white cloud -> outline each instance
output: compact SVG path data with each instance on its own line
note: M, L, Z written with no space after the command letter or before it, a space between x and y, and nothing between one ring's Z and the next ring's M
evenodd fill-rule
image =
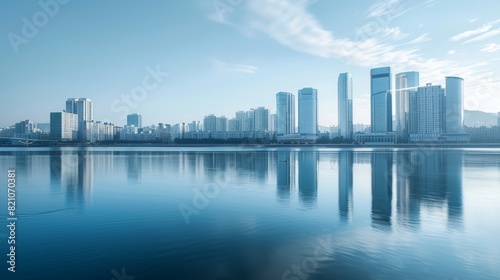
M500 44L492 43L488 43L490 44L486 44L483 48L483 49L480 50L483 52L495 52L500 50Z
M472 23L478 20L476 19L472 19L468 21L471 23Z
M214 67L217 71L234 72L238 72L242 73L253 74L258 71L258 67L252 65L242 64L231 64L215 58L209 58L210 61Z
M498 23L500 23L500 19L497 20L486 24L485 24L475 29L465 31L454 36L449 39L453 41L459 41L473 36L480 35L477 37L479 37L483 36L480 34L483 34L489 31ZM464 44L470 41L474 41L474 38L464 42ZM475 20L471 20L471 22L477 21Z
M380 21L391 20L400 16L408 12L413 9L412 7L404 9L402 1L398 0L380 0L372 5L365 14L365 18L368 19L372 18L376 18Z
M290 0L255 0L246 2L246 18L237 24L240 30L252 30L253 35L264 34L280 44L296 51L327 58L341 58L345 64L351 64L369 68L381 66L391 66L394 73L410 69L420 71L421 82L442 83L445 76L460 76L467 80L466 91L473 92L484 90L489 92L500 87L500 78L493 77L493 73L482 65L470 65L464 66L454 60L427 58L423 56L419 47L420 43L430 40L429 34L423 34L416 38L407 42L398 42L398 44L389 44L384 40L375 36L359 36L355 39L349 38L336 37L332 32L324 28L313 15L307 11L307 2ZM399 1L395 0L381 1L370 9L368 15L375 16L384 14L379 5L386 3L385 7L394 7ZM467 38L479 33L473 32L459 35L459 39Z
M499 34L500 34L500 28L497 29L493 30L492 30L488 32L482 34L478 36L468 40L463 43L464 44L465 44L478 41L484 40L495 36Z
M410 44L418 44L432 40L429 34L430 33L425 33L421 35L414 39L407 43Z
M454 50L449 50L448 53L450 55L452 55L456 53L456 51Z

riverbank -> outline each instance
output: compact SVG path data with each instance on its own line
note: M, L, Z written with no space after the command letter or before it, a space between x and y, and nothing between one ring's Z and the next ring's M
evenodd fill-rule
M109 147L169 147L173 148L192 147L240 147L263 148L278 148L282 147L291 148L317 147L322 148L344 148L348 149L359 148L500 148L500 143L420 143L390 144L246 144L248 143L240 144L174 144L152 143L106 144L75 144L61 144L57 145L37 144L28 146L22 145L0 145L0 148L9 148L14 147L19 148L42 147L98 147L102 148Z

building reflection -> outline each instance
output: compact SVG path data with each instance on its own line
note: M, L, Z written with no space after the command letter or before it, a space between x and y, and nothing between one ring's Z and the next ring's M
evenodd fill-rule
M142 158L140 152L132 152L127 158L127 178L129 183L139 184L141 183L142 163Z
M55 151L50 153L50 177L51 185L65 188L66 194L66 201L68 205L78 207L85 207L90 201L91 194L93 189L94 179L93 155L90 152L83 150L75 152L71 152Z
M416 227L420 225L420 201L417 188L412 188L410 181L410 175L413 171L411 159L411 153L408 151L402 151L397 153L396 176L397 204L397 219L399 224L406 227Z
M339 209L339 215L340 219L344 221L348 221L352 220L353 204L353 151L340 151L338 155L338 173L339 201L338 205Z
M283 201L289 201L292 197L295 186L295 153L290 151L277 151L277 196L278 200Z
M380 152L374 151L371 156L372 184L372 210L371 214L373 226L382 228L385 227L390 227L391 223L392 201L392 173L393 157L392 152Z
M446 177L447 202L448 210L448 225L451 227L461 227L462 225L463 208L462 185L463 151L455 151L448 153L445 159Z
M422 208L427 208L436 207L441 209L446 205L448 210L448 224L451 226L457 226L461 225L463 204L462 203L462 172L463 158L462 151L435 151L427 152L427 150L419 149L409 152L402 152L398 153L397 175L397 188L398 194L397 199L398 219L398 223L406 227L415 227L420 225Z
M302 204L309 207L316 205L317 195L317 173L318 155L316 151L298 151L298 179L299 199Z

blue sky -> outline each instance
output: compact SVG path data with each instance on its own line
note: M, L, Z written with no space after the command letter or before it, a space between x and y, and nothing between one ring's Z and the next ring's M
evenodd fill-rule
M470 1L433 0L421 1L388 0L376 1L236 0L148 1L74 1L65 0L19 1L0 1L0 34L4 35L0 41L0 128L28 118L36 122L49 122L49 111L63 111L67 97L86 97L94 100L94 118L122 125L126 122L124 116L127 111L143 114L143 124L191 122L211 113L233 117L235 111L264 106L275 112L275 93L281 91L296 92L303 87L318 88L320 126L337 125L337 79L340 72L352 72L354 83L354 123L369 123L369 71L371 67L391 66L393 74L404 71L420 71L421 83L444 84L444 76L459 76L465 79L465 109L500 112L500 2L496 0ZM36 30L25 27L32 24Z

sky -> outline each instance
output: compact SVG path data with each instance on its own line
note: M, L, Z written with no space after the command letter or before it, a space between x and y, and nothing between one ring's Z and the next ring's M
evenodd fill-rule
M6 0L0 2L1 33L0 48L0 127L5 127L26 119L42 123L49 123L50 113L65 110L65 99L72 97L86 97L94 101L94 119L125 125L127 112L142 114L144 125L201 121L206 114L233 116L236 111L264 106L275 112L275 93L282 91L296 93L300 88L311 87L318 89L319 124L323 126L337 125L337 82L339 73L348 72L353 75L354 123L370 123L370 68L390 66L393 75L406 71L420 71L420 86L429 83L444 85L446 75L464 77L465 86L464 109L500 112L500 2L496 0L463 1L441 0L410 1L406 0L355 1L305 0L207 0L173 1L152 0L138 1L126 0L96 1L54 0L24 1Z

